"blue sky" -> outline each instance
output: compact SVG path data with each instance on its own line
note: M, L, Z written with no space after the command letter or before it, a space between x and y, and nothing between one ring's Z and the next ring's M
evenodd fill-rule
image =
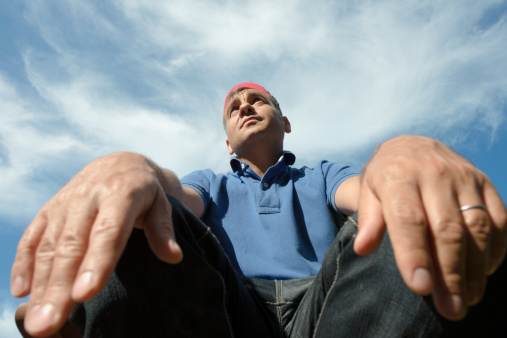
M228 155L220 118L224 96L234 84L247 81L260 83L275 95L292 124L293 131L286 139L286 148L296 152L298 165L312 165L320 159L349 163L360 169L380 142L398 134L412 133L430 136L441 140L473 162L491 178L505 202L507 198L507 184L504 176L507 166L507 1L326 1L316 2L283 0L275 2L265 0L243 3L228 1L80 1L0 1L0 251L0 332L15 336L11 314L19 301L11 298L8 290L10 269L18 241L24 229L40 208L67 180L92 159L117 151L132 151L144 154L181 176L195 169L211 168L217 171L227 170Z

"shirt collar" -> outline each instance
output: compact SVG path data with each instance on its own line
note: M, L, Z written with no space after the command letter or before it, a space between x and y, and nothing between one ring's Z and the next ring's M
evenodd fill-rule
M249 168L249 166L247 162L243 161L243 162L239 161L236 155L232 155L230 160L230 164L232 171L241 175L245 174ZM284 167L287 166L293 165L295 162L296 157L295 156L292 152L288 151L283 151L283 153L276 164L273 167L277 166L279 164Z

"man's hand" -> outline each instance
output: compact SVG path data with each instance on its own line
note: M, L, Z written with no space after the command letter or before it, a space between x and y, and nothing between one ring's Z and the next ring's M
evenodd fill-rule
M64 186L40 211L26 230L20 241L11 276L11 291L14 296L21 297L31 294L24 327L34 336L42 336L54 333L66 320L75 304L92 298L106 285L125 247L133 228L144 228L151 249L160 259L169 263L176 263L182 260L182 252L175 240L171 215L171 207L165 195L167 193L179 198L182 192L176 178L168 180L160 168L140 155L128 153L118 153L95 160L88 165Z
M439 142L429 138L413 136L402 136L389 140L382 145L362 172L359 202L359 229L354 248L358 254L365 255L375 250L380 244L386 223L399 270L407 286L418 294L425 295L432 293L436 308L446 318L456 320L464 317L469 306L478 302L482 297L485 289L487 275L493 273L503 260L507 250L507 215L505 206L488 177L463 158ZM460 212L460 207L466 205L484 205L487 209L475 208Z

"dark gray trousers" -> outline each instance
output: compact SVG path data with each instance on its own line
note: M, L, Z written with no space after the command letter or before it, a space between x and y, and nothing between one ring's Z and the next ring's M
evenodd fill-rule
M175 199L168 197L173 205L173 219L177 240L185 254L183 262L176 265L165 264L155 257L148 245L142 230L134 231L114 273L105 289L95 298L77 307L70 320L88 337L399 337L429 337L446 336L507 337L507 266L506 262L488 281L488 286L484 300L470 310L465 320L457 322L447 321L436 313L430 298L416 295L405 286L397 269L387 234L379 249L367 257L357 256L352 249L357 227L353 217L342 225L337 237L328 250L318 276L291 280L269 280L241 277L234 271L218 241L208 227L195 217Z

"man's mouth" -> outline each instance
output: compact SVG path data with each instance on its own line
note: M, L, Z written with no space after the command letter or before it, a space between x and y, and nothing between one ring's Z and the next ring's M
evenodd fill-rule
M241 127L242 128L251 121L258 121L260 120L254 117L249 117L247 118L242 122Z

